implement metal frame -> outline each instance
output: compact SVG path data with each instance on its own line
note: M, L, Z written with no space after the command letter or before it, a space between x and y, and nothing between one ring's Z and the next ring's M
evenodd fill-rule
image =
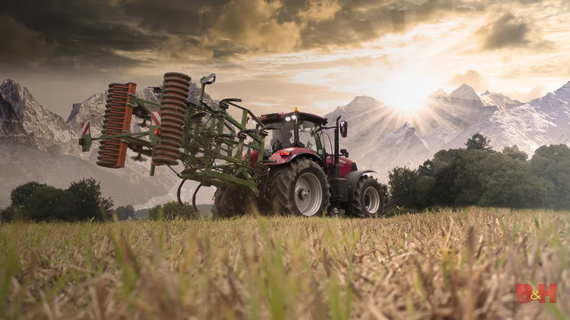
M264 141L267 134L265 127L261 122L250 110L233 103L242 101L238 99L225 99L220 101L219 110L214 110L203 102L205 87L213 82L201 81L201 87L198 105L187 101L187 106L183 130L180 160L184 166L183 171L176 174L182 179L187 179L200 182L202 186L214 186L218 187L224 184L235 186L247 187L257 195L260 195L256 183L263 172L263 155ZM98 137L91 137L90 133L83 135L83 151L88 151L92 141L113 138L120 138L128 144L129 149L146 156L152 157L152 150L157 144L160 139L160 135L155 136L155 131L160 132L160 125L149 125L149 131L136 133L126 132L116 135L105 135ZM152 123L151 118L152 110L145 105L161 106L160 104L138 98L133 94L129 94L128 105L133 106L133 115ZM235 107L241 110L241 121L237 121L227 112L230 106ZM250 164L250 157L253 151L257 151L257 158L253 169ZM254 129L246 129L249 119L253 120L259 125ZM154 176L155 166L151 162L150 176ZM149 140L141 139L148 136Z

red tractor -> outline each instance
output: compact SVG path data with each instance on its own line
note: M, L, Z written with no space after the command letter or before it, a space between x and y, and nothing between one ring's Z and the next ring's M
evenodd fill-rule
M388 194L387 185L381 184L374 178L369 175L373 170L358 170L356 163L348 159L349 154L346 149L339 149L339 138L347 136L348 123L337 118L334 126L327 127L327 119L313 114L300 112L296 109L290 113L260 115L259 120L267 132L263 157L264 171L257 183L260 194L255 200L244 188L219 187L215 194L213 213L215 217L226 217L243 214L251 209L246 199L250 199L261 212L272 212L284 215L317 216L338 214L343 209L346 216L367 218L381 216L387 204ZM250 154L250 166L254 167L258 155L256 150ZM326 129L334 129L334 149L329 134ZM328 151L325 135L328 139Z
M337 213L343 210L348 217L373 217L382 215L387 201L387 187L370 176L371 170L358 171L356 164L348 159L348 151L339 149L339 138L347 136L347 123L338 117L334 126L327 127L327 119L316 115L300 112L266 114L258 118L248 109L236 104L241 99L222 99L216 108L209 107L203 100L205 87L214 83L217 77L213 74L200 80L201 88L197 103L190 99L192 91L191 76L177 72L169 72L164 75L163 86L153 88L161 97L159 103L141 99L135 96L136 83L113 83L109 85L101 137L91 137L88 123L84 124L79 142L84 152L88 151L93 141L100 141L97 164L107 168L121 168L125 166L127 149L139 154L133 160L140 161L143 155L151 158L150 174L154 176L155 166L167 166L182 179L178 191L178 200L182 206L181 192L184 181L191 180L201 183L194 191L192 203L196 210L196 194L201 187L215 186L213 216L218 217L228 217L242 215L256 207L262 212L304 216L318 216ZM132 116L145 120L139 125L149 129L130 132ZM241 122L232 117L228 111L231 106L242 111ZM334 149L327 131L334 128ZM256 129L248 128L248 118L256 123ZM184 170L178 172L174 169L181 162ZM329 143L328 151L325 134Z

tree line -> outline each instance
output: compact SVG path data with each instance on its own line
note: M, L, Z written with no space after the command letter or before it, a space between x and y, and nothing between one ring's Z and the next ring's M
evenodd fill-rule
M0 211L1 221L5 222L18 221L40 222L61 221L75 222L76 221L103 221L108 219L109 208L113 207L113 199L102 197L100 183L94 179L84 179L77 182L72 182L67 189L62 189L35 182L30 182L17 187L11 191L11 206Z
M173 220L178 218L185 219L194 219L200 215L189 205L181 206L176 202L171 202L148 209L136 211L132 205L119 206L115 209L111 209L114 205L113 200L102 196L100 183L94 179L84 179L80 181L71 183L67 189L62 189L36 182L30 182L19 186L11 191L11 205L4 209L0 209L0 222L20 221L25 222L48 222L61 221L68 222L91 221L112 221L137 220L137 213L148 213L149 220Z
M457 149L441 150L431 159L426 161L416 169L397 167L389 172L389 185L391 194L390 205L393 210L422 210L435 207L455 207L472 206L518 208L570 209L570 149L566 144L543 146L537 149L530 161L527 154L519 150L517 146L506 147L500 152L493 150L487 138L478 132L466 142L466 149Z

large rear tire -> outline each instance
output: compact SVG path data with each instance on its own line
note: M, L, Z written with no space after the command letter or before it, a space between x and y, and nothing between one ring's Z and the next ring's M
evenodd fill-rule
M250 199L249 194L245 188L230 187L226 185L223 185L217 189L214 195L214 205L212 209L212 217L215 219L231 218L245 215L248 210L247 204Z
M378 217L383 216L386 205L386 191L376 179L368 176L362 176L358 182L355 191L354 199L346 205L346 211L347 215L352 217L369 218Z
M330 195L328 182L325 174L321 167L314 161L307 159L299 159L283 166L272 168L269 184L269 194L271 202L275 212L284 215L309 216L319 216L326 214L329 204Z

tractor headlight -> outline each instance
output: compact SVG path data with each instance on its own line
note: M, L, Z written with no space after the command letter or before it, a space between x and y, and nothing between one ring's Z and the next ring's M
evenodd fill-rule
M291 119L290 115L289 117L288 115L285 119L286 121L290 121Z
M291 118L291 119L296 120L297 119L296 115L292 115Z

